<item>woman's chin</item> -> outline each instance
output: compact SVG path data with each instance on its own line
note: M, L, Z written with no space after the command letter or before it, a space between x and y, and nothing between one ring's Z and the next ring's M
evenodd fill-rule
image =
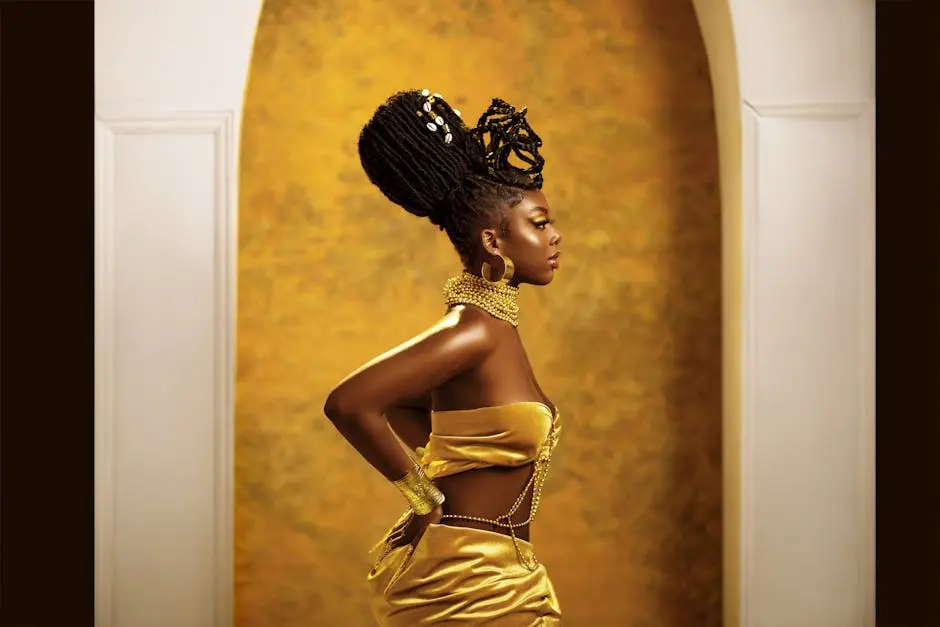
M551 269L547 272L541 273L540 275L529 277L520 281L521 284L526 284L536 286L546 286L553 281L555 270Z

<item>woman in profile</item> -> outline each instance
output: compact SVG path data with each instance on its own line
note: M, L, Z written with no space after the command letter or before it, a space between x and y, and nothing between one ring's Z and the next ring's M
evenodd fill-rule
M359 154L365 173L387 198L413 215L427 219L446 233L460 257L464 269L444 285L445 316L431 328L351 373L330 394L324 407L327 417L360 454L400 490L410 507L376 547L368 579L374 615L382 626L467 625L533 626L560 624L560 608L546 569L537 560L529 539L529 526L538 508L542 484L560 429L559 412L539 387L517 331L519 286L550 284L558 267L560 237L541 189L544 160L539 154L540 140L526 121L526 112L495 98L475 127L469 128L441 96L427 90L398 92L381 105L360 133Z

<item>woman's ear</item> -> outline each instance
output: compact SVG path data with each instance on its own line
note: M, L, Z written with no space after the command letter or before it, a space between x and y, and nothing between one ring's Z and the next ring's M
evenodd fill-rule
M500 251L498 229L492 228L482 229L480 235L482 247L486 253L492 256L496 256Z

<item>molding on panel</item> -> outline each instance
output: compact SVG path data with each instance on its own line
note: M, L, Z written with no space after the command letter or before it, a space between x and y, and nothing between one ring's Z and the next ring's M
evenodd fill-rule
M859 423L858 461L861 510L857 513L861 543L860 548L859 597L861 604L858 626L875 627L875 477L875 192L875 100L867 103L754 104L743 100L742 113L742 185L742 356L742 417L754 416L756 393L751 381L759 351L757 331L760 321L757 293L760 277L757 237L760 218L759 194L760 128L762 120L786 118L856 124L857 159L856 164L859 188L860 251L858 280L861 314L858 339L861 358L858 365ZM748 608L750 578L754 572L752 567L753 547L750 531L753 527L751 476L754 465L753 431L746 420L741 421L741 575L740 618L742 626L752 624Z
M96 119L95 128L95 338L94 378L95 382L95 441L94 445L95 483L95 556L95 627L113 627L113 590L114 568L113 544L114 498L114 452L113 448L115 359L114 354L114 280L113 261L114 255L113 210L113 135L106 125Z
M211 135L215 148L214 174L215 194L215 295L214 302L215 356L214 425L215 457L214 496L215 502L214 627L229 627L233 624L234 426L235 326L237 271L237 188L235 144L235 117L232 111L216 112L191 112L131 118L95 118L95 172L95 570L95 627L115 627L114 606L114 450L113 446L115 377L114 340L114 146L116 137L140 135Z
M792 118L807 118L814 119L838 117L836 118L857 117L862 115L874 106L874 100L866 102L862 101L855 102L783 103L751 102L744 99L743 108L750 111L759 118L785 117Z
M863 560L859 577L860 593L864 603L859 624L863 627L874 627L876 623L876 411L876 318L876 198L875 107L871 104L858 114L857 155L856 167L859 173L860 232L859 287L860 308L859 341L860 352L859 375L860 440L859 445L859 481L863 491L859 521Z
M233 111L186 111L177 113L170 113L136 116L108 116L96 115L96 123L112 135L173 135L212 134L223 138L231 144L233 124L235 117Z
M741 463L740 476L740 561L739 624L743 626L751 625L750 610L753 544L752 531L754 524L752 489L754 446L753 437L748 418L755 413L756 396L751 379L756 368L759 313L757 301L758 265L758 242L757 231L759 188L759 132L760 116L751 108L745 105L742 112L742 157L741 280L742 290L741 335L741 413L740 436Z

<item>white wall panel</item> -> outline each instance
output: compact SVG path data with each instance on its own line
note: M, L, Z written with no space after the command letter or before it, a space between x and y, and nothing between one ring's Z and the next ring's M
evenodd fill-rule
M230 624L232 484L232 342L234 206L231 190L233 162L230 115L97 122L97 306L96 543L96 619L101 626L203 627Z
M748 102L789 103L796 104L856 102L874 95L874 0L730 0L737 43L742 96Z
M739 547L740 577L737 596L728 599L741 627L873 627L875 623L874 365L874 175L874 2L867 0L770 0L759 3L730 0L739 70L743 157L741 218L742 236L741 300L725 306L741 307L741 398L725 399L729 406L739 405L740 450L726 457L725 464L740 464L740 483L726 484L726 492L740 491L739 536L725 538Z
M254 34L262 0L96 0L95 9L96 179L96 622L99 627L226 627L232 624L232 477L234 470L232 454L237 217L237 163L242 105Z
M209 110L233 111L238 123L256 26L262 0L95 0L96 51L95 86L96 112L103 117L127 116L140 117L146 114L164 115Z
M870 193L873 160L867 107L815 106L744 111L750 177L746 177L745 253L746 285L745 326L748 330L744 368L742 537L744 614L743 626L849 627L873 624L872 601L874 535L873 464L874 415L873 366L874 203Z

